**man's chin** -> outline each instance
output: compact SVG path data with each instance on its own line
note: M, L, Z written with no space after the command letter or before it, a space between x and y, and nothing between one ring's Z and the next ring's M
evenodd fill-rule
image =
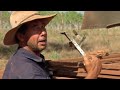
M44 47L37 48L41 51L42 51L47 48L45 47L47 46L42 46Z

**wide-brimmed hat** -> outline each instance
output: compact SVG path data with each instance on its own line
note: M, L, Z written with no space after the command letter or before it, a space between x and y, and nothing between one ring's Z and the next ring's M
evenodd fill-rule
M27 23L27 22L39 19L43 19L42 20L46 26L56 15L57 14L47 15L41 15L36 11L16 11L12 12L12 13L10 17L10 23L12 27L12 29L8 31L5 35L3 42L5 45L10 45L17 44L15 37L16 33L22 24Z

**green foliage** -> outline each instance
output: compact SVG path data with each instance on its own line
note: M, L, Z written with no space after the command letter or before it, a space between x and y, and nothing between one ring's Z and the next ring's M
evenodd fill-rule
M3 29L8 29L10 26L9 17L10 19L10 12L6 11L1 11L0 14L0 20L1 24L0 22L0 27Z
M39 11L39 14L46 15L57 13L59 12L57 11Z
M7 11L2 11L1 14L1 18L0 16L1 20L8 21L10 16L10 13Z
M63 16L63 20L64 20L66 24L69 24L74 23L72 24L77 23L81 23L82 19L82 15L81 14L74 11L69 11L71 12L62 13L64 17Z
M75 11L69 11L65 12L61 11L40 11L40 14L46 15L53 14L57 14L57 15L52 21L49 25L49 27L56 27L54 28L58 27L62 27L62 29L67 26L68 28L69 26L74 27L76 24L76 26L80 26L82 21L83 16L82 15L82 14Z

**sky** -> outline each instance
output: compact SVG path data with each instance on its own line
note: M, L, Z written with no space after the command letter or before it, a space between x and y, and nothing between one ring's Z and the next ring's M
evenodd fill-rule
M79 13L84 14L84 11L75 11ZM66 11L59 11L62 12L68 12Z
M75 11L82 14L84 14L84 11Z

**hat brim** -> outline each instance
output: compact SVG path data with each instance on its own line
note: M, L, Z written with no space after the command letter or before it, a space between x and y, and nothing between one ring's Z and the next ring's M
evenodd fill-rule
M17 44L15 37L16 33L22 24L35 20L40 19L41 20L42 18L42 20L46 27L46 25L58 14L51 14L53 15L48 15L44 16L40 15L34 15L21 22L20 24L8 31L5 35L3 42L5 45L10 45Z

